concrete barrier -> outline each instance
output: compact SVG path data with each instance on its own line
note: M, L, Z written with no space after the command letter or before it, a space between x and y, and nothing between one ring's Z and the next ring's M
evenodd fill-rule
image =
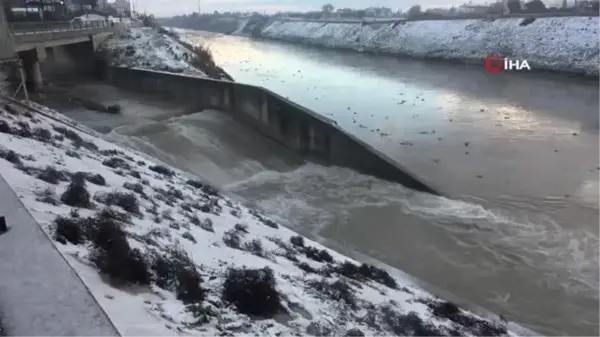
M306 108L292 102L264 88L235 82L222 81L157 71L116 67L106 67L105 78L108 83L126 89L148 93L169 99L185 102L199 109L211 108L230 113L238 120L277 142L311 160L320 164L345 167L386 180L396 182L415 190L439 195L438 191L410 173L404 168L372 147L344 131L333 121Z
M456 16L441 16L423 14L416 17L407 18L409 17L375 18L370 17L358 18L307 18L285 17L286 16L272 18L272 20L295 22L307 22L330 23L360 23L364 25L399 23L413 21L432 21L436 20L440 21L457 20L498 20L514 18L527 18L531 17L536 18L571 17L582 17L599 16L598 12L590 11L587 12L554 12L532 13L489 14L464 13Z

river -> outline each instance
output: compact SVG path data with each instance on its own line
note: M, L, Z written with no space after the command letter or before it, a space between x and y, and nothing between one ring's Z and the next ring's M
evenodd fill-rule
M260 208L292 228L321 239L334 246L376 259L407 273L443 292L490 310L546 335L598 335L599 264L599 203L598 81L557 74L535 73L488 74L481 67L312 48L292 44L189 31L184 36L192 42L209 44L216 60L237 81L261 85L337 121L339 125L379 149L441 190L449 199L424 195L347 170L300 163L219 113L184 113L181 107L144 99L119 99L125 113L118 117L97 116L93 113L63 106L67 114L123 142L203 177ZM114 102L121 94L104 86L89 84L89 93Z
M209 44L216 60L238 81L264 86L337 121L339 125L362 138L437 186L454 199L425 198L407 201L386 186L349 191L342 186L327 186L316 201L306 197L319 182L303 188L306 177L290 176L250 181L237 188L241 194L252 188L262 189L269 179L286 182L288 193L276 195L261 202L264 208L289 218L305 211L288 206L309 199L308 209L315 213L328 212L336 221L320 228L319 234L351 246L451 292L525 323L545 334L598 334L598 82L556 74L487 73L480 67L311 48L278 42L252 40L240 37L191 32L185 36L193 42Z

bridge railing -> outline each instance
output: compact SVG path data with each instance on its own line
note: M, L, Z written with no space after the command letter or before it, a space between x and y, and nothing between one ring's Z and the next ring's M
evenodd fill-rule
M88 30L109 29L119 24L111 21L96 20L98 21L82 21L50 22L25 22L11 23L10 27L14 35L29 35L44 34L58 32L79 31Z

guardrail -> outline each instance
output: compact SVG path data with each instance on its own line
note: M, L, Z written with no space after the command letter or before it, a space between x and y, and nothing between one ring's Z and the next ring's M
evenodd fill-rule
M377 24L382 24L397 23L413 21L433 21L456 20L490 20L531 17L540 18L563 17L597 17L600 13L592 12L572 12L568 13L558 12L544 12L542 13L516 13L501 15L503 14L465 14L458 16L450 16L422 15L412 18L371 18L367 17L363 18L308 18L286 17L275 17L276 20L292 22L308 22L331 23L360 23L368 25Z
M111 21L106 20L104 21L99 20L97 21L87 21L75 22L71 21L61 22L25 22L11 23L9 26L14 35L31 35L61 32L106 29L112 28L119 24Z

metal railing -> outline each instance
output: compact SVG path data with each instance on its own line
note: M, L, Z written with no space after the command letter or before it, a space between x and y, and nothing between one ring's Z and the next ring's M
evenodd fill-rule
M426 21L467 20L489 20L532 17L537 18L562 17L596 17L600 14L596 12L544 12L540 13L523 13L501 14L463 14L456 16L421 15L411 18L404 17L380 18L372 18L368 17L362 18L339 18L335 17L327 18L310 18L288 17L283 16L279 17L275 17L275 19L283 21L313 22L324 23L351 23L374 24L381 24L398 23L412 21Z
M119 24L108 20L98 20L96 21L74 21L52 22L25 22L11 23L10 28L14 35L30 35L75 31L111 29L112 28Z

